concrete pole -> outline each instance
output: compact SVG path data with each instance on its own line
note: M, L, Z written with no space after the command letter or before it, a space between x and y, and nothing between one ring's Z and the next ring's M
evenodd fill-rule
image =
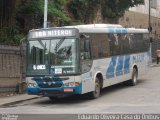
M151 19L151 0L149 0L149 14L148 27L149 31L150 43L150 58L149 62L150 66L152 63L152 40L153 42L152 38L153 40L152 36L152 32Z
M149 0L149 21L148 22L149 32L151 32L151 0Z
M48 0L45 0L44 3L44 26L42 27L47 28L47 20L48 8Z

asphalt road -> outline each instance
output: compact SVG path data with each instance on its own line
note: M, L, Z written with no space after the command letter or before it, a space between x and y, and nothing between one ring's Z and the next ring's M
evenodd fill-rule
M114 114L118 113L127 114L141 114L160 113L160 66L153 66L148 73L140 77L137 85L133 87L120 84L110 87L107 88L103 90L101 95L98 99L90 100L87 96L81 95L83 96L77 96L66 98L61 99L57 101L51 101L47 98L40 98L16 104L15 104L1 108L0 109L0 113L3 114L57 114L81 114L86 113L84 114L95 113L106 114L110 113Z

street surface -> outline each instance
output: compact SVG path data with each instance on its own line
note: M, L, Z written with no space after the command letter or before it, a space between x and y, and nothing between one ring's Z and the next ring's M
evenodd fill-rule
M61 99L58 101L51 101L47 98L43 98L41 97L37 99L27 101L7 106L0 107L0 114L8 113L9 114L71 114L92 113L103 113L101 114L110 113L131 113L140 113L138 114L146 113L144 114L153 113L160 113L160 66L153 66L148 73L140 77L137 86L132 87L121 84L110 87L103 90L101 96L97 99L91 100L85 96L77 96L66 98Z

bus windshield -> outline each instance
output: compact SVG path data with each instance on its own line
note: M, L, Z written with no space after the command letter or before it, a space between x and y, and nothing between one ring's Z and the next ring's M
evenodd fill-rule
M27 73L30 75L57 75L70 74L74 74L78 73L80 68L79 65L78 40L79 39L71 38L63 38L59 39L57 38L49 40L39 39L29 41L28 48L28 60Z

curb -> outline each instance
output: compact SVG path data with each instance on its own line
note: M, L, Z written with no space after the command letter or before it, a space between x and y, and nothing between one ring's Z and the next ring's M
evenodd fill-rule
M39 96L35 97L34 97L26 99L22 99L9 102L1 103L0 104L0 108L6 108L4 107L14 106L14 104L16 104L30 100L32 100L40 98Z

